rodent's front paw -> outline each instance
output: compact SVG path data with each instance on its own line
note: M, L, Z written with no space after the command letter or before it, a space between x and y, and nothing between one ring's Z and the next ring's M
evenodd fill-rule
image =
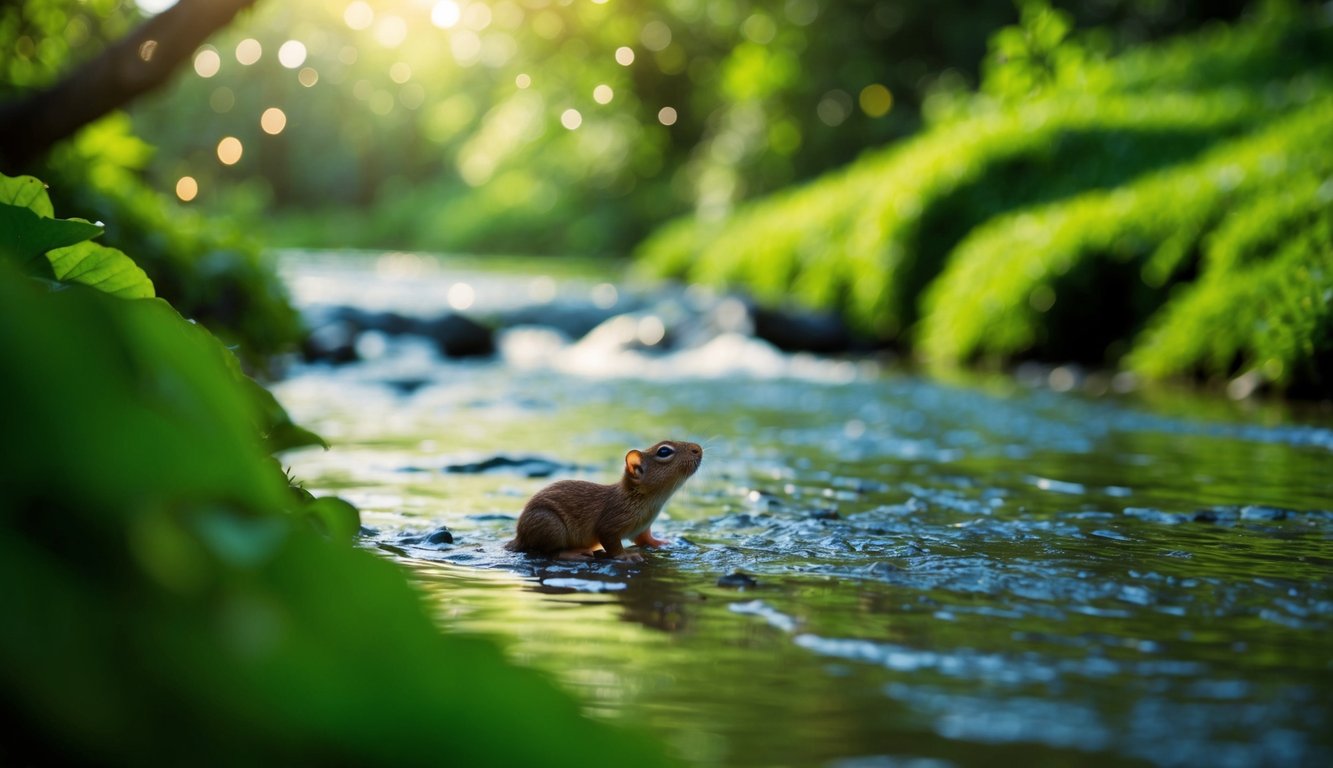
M614 559L625 562L643 562L644 560L643 556L636 552L625 551L615 556Z

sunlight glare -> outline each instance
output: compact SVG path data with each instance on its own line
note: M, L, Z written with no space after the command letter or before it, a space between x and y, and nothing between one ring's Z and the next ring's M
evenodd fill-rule
M177 182L175 188L175 192L178 198L183 202L189 202L195 199L198 193L198 185L196 180L190 176L183 176Z
M198 76L202 78L210 78L216 75L220 71L221 63L221 57L215 49L211 47L205 47L196 54L194 61L194 68Z
M278 57L280 64L287 69L295 69L301 66L305 61L307 57L307 51L306 47L302 42L295 40L288 40L279 48Z
M263 112L261 116L261 127L263 131L271 135L277 135L283 131L287 123L287 118L284 112L280 108L274 107L270 107Z
M247 66L255 64L262 57L262 46L258 41L252 38L246 38L238 43L235 53L237 61L242 65Z
M343 15L344 21L349 28L360 31L368 28L374 22L374 11L364 0L356 0L348 5Z
M220 162L225 165L234 165L241 159L243 152L243 146L240 140L235 137L229 136L222 139L217 146L217 155Z
M464 26L478 32L484 31L492 23L492 10L486 5L479 2L472 2L463 10L462 19Z
M400 16L390 15L382 18L376 26L374 32L375 39L383 46L389 48L395 48L402 44L406 38L408 31L406 21Z
M447 293L447 300L449 304L454 310L461 311L467 310L474 304L475 298L475 291L473 287L467 283L459 282L451 286Z
M450 29L459 23L462 14L460 6L453 0L442 0L434 5L431 12L431 20L434 25L442 29Z

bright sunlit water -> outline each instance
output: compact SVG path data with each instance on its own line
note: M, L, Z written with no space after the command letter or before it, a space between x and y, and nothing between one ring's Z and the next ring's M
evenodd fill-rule
M1235 405L1204 396L1094 398L990 380L955 386L874 367L781 355L754 342L667 357L607 358L604 370L560 364L575 349L532 332L503 342L500 360L447 363L423 342L396 338L370 346L374 359L342 367L300 366L276 390L295 417L328 437L335 448L288 455L295 474L317 493L337 492L363 508L367 546L409 570L448 630L490 635L519 663L545 670L583 700L592 715L645 729L687 762L700 765L1327 765L1333 758L1333 480L1333 431L1322 414ZM664 438L690 439L705 444L704 468L675 497L654 532L676 542L640 564L542 562L503 551L525 498L556 477L612 481L626 451ZM445 269L399 281L367 262L335 269L290 262L285 271L300 301L384 301L399 290L443 311L460 276ZM508 298L551 294L549 278L467 274L479 310ZM453 545L410 538L442 526L453 531ZM736 369L699 357L748 361Z

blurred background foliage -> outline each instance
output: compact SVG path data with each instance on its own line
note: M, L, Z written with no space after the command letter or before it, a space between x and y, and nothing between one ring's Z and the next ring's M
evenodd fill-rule
M811 182L739 207L730 217L685 217L658 230L636 251L646 273L747 289L771 302L789 301L841 310L868 335L913 350L935 366L1033 358L1127 368L1148 377L1249 377L1247 388L1271 384L1291 392L1327 396L1333 375L1333 266L1327 222L1333 187L1333 29L1326 8L1276 2L1263 4L1238 21L1108 55L1100 36L1078 36L1068 15L1039 2L1024 3L1021 23L995 33L979 93L934 91L923 101L924 130Z
M921 126L921 104L932 91L959 91L974 85L991 34L1017 17L1011 3L778 0L724 3L678 0L649 3L585 0L384 0L379 2L298 0L263 4L204 49L171 90L134 109L136 129L162 151L152 170L159 189L188 176L197 186L197 202L221 210L262 212L268 234L289 245L386 247L458 252L623 253L667 217L691 211L722 218L742 201L850 162L865 149L911 134ZM1075 4L1080 25L1108 25L1103 40L1137 41L1237 13L1241 3L1104 0ZM219 164L217 151L228 136L242 152L234 165Z
M1291 391L1320 390L1328 365L1327 270L1313 233L1303 246L1313 292L1277 287L1282 269L1264 279L1274 290L1247 291L1264 259L1208 256L1229 234L1214 229L1273 190L1308 189L1306 213L1324 205L1326 152L1280 137L1279 121L1319 110L1328 92L1329 12L1323 4L1110 0L1070 4L781 0L713 4L690 0L641 3L556 0L298 0L262 3L203 47L170 87L62 145L37 172L54 184L62 207L107 224L107 243L135 253L164 296L235 346L251 368L292 343L300 328L256 245L393 248L479 253L623 254L634 250L646 273L745 289L764 300L840 310L865 333L942 365L1032 357L1128 367L1148 377L1253 375ZM145 12L127 0L29 0L0 8L0 38L17 54L4 60L3 96L40 85L130 27ZM1278 330L1235 322L1203 342L1191 328L1245 295L1250 317L1287 317ZM1286 246L1246 235L1256 248Z
M275 274L261 254L261 241L244 234L242 226L226 215L206 215L179 207L177 196L158 186L145 173L159 153L135 133L129 117L119 112L90 126L72 140L62 143L35 168L27 169L51 185L56 209L106 225L101 242L132 254L153 280L159 293L187 316L205 324L236 352L251 371L263 370L272 355L293 348L301 333L300 322ZM0 67L0 102L15 98L32 89L44 87L136 26L144 16L136 5L116 0L26 0L0 4Z

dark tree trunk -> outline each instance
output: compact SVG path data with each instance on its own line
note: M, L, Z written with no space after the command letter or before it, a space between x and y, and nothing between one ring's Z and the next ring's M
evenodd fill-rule
M28 94L0 106L0 171L17 173L41 158L53 144L72 135L79 129L162 84L212 34L229 23L242 10L252 5L256 0L179 0L175 6L148 20L129 35L116 42L48 88Z

